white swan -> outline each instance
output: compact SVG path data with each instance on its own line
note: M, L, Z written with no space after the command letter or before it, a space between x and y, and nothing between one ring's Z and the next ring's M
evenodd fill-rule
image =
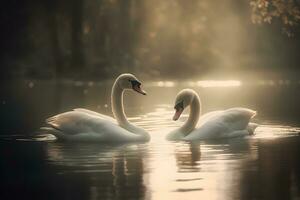
M226 138L250 135L253 134L254 130L257 126L257 124L249 123L250 119L256 115L256 111L250 109L244 108L232 108L222 111L216 111L208 113L200 117L200 112L201 106L200 99L197 93L190 89L185 89L178 93L175 102L175 107L176 111L173 120L177 120L180 116L183 111L186 107L190 106L190 113L188 118L186 122L179 128L171 132L167 136L167 140L188 140L186 141L205 139L211 139Z
M88 141L111 142L126 142L149 141L150 137L148 133L145 130L130 123L126 118L123 107L123 94L124 90L132 89L137 92L146 95L146 92L142 90L140 81L132 74L121 74L116 80L113 85L111 95L111 99L112 111L115 119L105 115L92 111L86 109L78 108L71 111L59 114L55 116L51 117L46 120L48 127L42 127L41 129L56 136L58 139L70 141Z

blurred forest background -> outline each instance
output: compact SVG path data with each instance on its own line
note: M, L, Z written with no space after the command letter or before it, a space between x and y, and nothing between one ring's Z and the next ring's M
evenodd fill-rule
M1 29L0 33L1 47L0 56L1 72L1 79L80 79L99 80L111 78L122 72L132 72L144 78L162 78L179 79L212 76L232 77L237 74L244 76L258 73L268 77L286 76L298 78L298 72L300 61L300 37L298 24L300 20L300 0L294 0L158 0L7 0L2 0L1 5L0 17Z

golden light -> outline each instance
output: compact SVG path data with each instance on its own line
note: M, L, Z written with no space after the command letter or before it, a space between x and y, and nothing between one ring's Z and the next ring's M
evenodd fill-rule
M160 81L156 83L156 86L161 87L174 87L175 86L175 82L169 81Z
M242 85L241 81L235 80L207 80L205 81L199 81L197 82L197 86L202 87L238 87Z

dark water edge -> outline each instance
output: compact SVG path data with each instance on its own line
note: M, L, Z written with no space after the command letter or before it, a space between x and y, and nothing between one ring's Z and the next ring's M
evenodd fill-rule
M59 149L59 144L22 142L15 143L13 142L5 142L1 141L0 147L1 151L1 193L0 195L1 199L16 199L20 198L25 199L92 199L93 191L99 194L100 199L109 199L119 193L123 193L119 199L142 199L143 195L143 187L139 185L139 176L143 176L136 171L134 175L125 176L122 172L122 156L116 159L121 161L116 161L115 166L118 174L112 174L112 164L106 161L102 163L92 163L96 160L89 161L88 155L99 154L102 152L110 151L113 147L103 147L89 144L89 146L70 144L63 147L66 153L72 150L76 152L72 152L74 163L72 163L72 158L66 156L66 161L61 161L68 163L68 158L71 164L65 166L52 164L47 151L47 146L53 145ZM129 180L133 185L123 184ZM93 169L88 170L88 165L94 166ZM114 176L117 176L117 183L114 183ZM81 161L86 161L85 165L80 165Z
M266 142L260 141L258 147L258 157L256 161L249 163L250 167L256 168L256 170L245 171L242 175L240 182L239 182L241 190L241 199L296 199L300 198L300 169L299 171L300 163L299 154L300 149L299 147L300 141L299 136L295 138L289 138Z

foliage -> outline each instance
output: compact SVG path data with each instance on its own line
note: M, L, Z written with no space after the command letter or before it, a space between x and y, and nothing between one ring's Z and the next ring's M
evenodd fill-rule
M300 1L298 0L251 0L250 4L252 8L252 19L253 23L261 24L264 23L269 23L269 24L273 21L277 19L281 21L282 29L288 36L292 36L293 32L293 28L299 24L300 20Z

